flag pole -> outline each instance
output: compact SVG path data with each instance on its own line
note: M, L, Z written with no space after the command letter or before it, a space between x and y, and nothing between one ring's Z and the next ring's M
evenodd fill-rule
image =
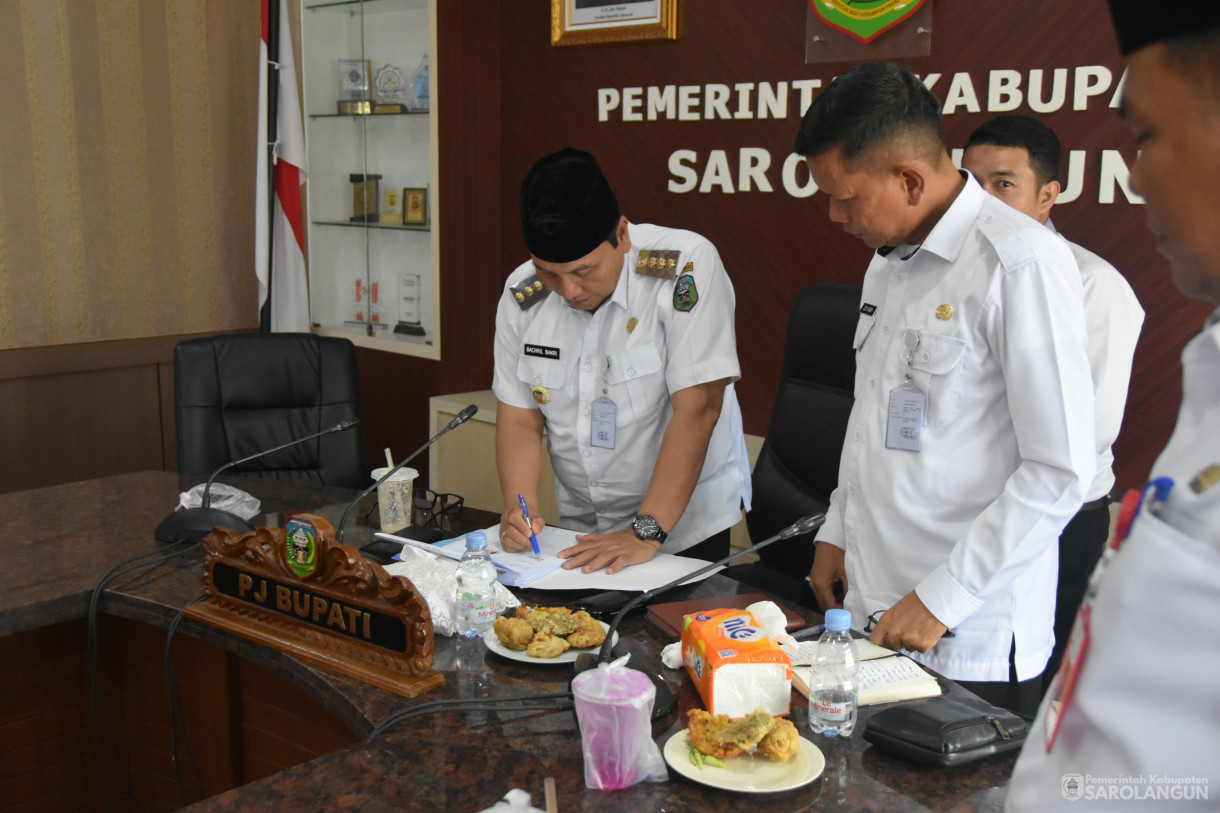
M274 238L276 189L275 180L276 146L278 135L279 48L280 26L280 0L262 0L267 18L267 145L267 162L266 167L268 226L267 251L268 255L267 296L260 313L260 330L268 333L271 329L271 319L272 287L274 283Z

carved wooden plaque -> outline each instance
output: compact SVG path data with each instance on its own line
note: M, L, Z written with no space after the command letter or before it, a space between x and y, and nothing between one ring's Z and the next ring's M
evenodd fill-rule
M226 631L406 697L414 697L444 684L444 675L432 670L434 651L433 627L429 607L407 578L389 575L380 565L361 556L354 548L335 543L330 525L319 516L317 522L290 520L287 529L263 528L240 535L218 527L204 540L204 601L186 609L185 615Z

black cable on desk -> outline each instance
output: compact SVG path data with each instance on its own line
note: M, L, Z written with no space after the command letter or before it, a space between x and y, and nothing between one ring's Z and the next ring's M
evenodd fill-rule
M198 596L179 610L168 627L163 665L171 740L171 762L183 805L187 804L184 788L178 763L177 732L178 723L181 722L186 753L191 764L199 792L199 799L204 798L204 791L197 763L190 749L180 696L177 690L177 682L172 659L172 645L173 637L184 616L186 609L205 600L205 596Z
M570 699L574 696L570 690L556 693L503 696L496 698L449 698L399 710L390 714L371 731L366 740L372 740L397 723L413 717L448 711L501 711L566 710L571 708L572 704L531 704L505 708L504 704L516 701L535 701L553 699Z
M107 748L103 748L100 729L103 723L100 717L104 715L108 724L106 728L110 735L110 750L117 754L117 745L113 737L113 721L104 700L98 697L98 665L97 621L100 598L107 584L120 576L150 565L158 564L191 551L198 543L176 543L167 548L161 547L118 563L99 579L91 593L87 614L86 649L90 688L89 699L94 746L98 762L99 780L107 810L113 810L114 806L110 794L106 771ZM135 798L126 773L118 771L128 797L135 803Z

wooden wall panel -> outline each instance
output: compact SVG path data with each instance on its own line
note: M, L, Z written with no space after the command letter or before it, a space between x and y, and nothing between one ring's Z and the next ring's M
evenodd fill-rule
M780 171L800 121L799 95L791 91L785 118L624 121L617 111L599 122L598 90L657 86L792 82L806 78L828 82L849 63L804 64L805 0L703 0L681 3L680 38L675 42L556 48L549 45L549 2L529 0L501 12L498 42L501 64L500 257L492 257L493 245L472 245L480 260L461 267L479 276L474 286L498 291L506 274L526 256L516 217L516 188L531 162L544 153L569 144L596 152L631 219L693 229L715 240L736 286L738 344L744 375L738 387L747 433L764 434L777 382L788 309L800 287L817 280L859 281L869 256L868 250L828 221L823 195L798 200L783 190ZM1042 69L1049 90L1054 69L1067 69L1065 105L1044 117L1060 134L1065 150L1085 150L1084 190L1077 200L1057 207L1053 218L1064 234L1110 259L1128 277L1149 314L1137 358L1127 423L1116 450L1119 486L1138 484L1168 436L1177 411L1180 347L1198 328L1209 307L1176 294L1143 226L1143 210L1118 191L1114 203L1099 203L1101 151L1117 149L1128 163L1134 154L1131 138L1109 104L1123 67L1102 5L1040 0L1004 5L955 0L934 0L932 55L902 61L920 75L942 74L932 90L946 102L959 72L968 74L980 108L977 114L961 103L945 117L947 143L960 147L972 129L999 112L987 112L991 70L1016 70L1027 92L1032 69ZM721 185L708 194L670 192L670 156L678 150L693 150L700 175L714 151L724 151L733 191ZM771 192L740 190L736 168L740 150L764 149L771 157ZM485 186L451 176L444 188L447 224L461 222L456 213L484 198ZM462 307L462 326L472 347L482 342L490 358L494 308L480 304L481 312ZM1106 93L1084 98L1084 110L1072 110L1079 68L1108 68L1112 82ZM443 321L453 326L457 309L447 297ZM452 291L451 266L444 268L446 296ZM487 386L471 379L453 390ZM1028 98L1013 112L1031 114Z

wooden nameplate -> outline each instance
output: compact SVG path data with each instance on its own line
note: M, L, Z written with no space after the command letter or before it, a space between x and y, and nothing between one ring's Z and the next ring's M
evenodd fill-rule
M239 535L219 526L204 540L204 601L186 608L186 616L247 639L406 697L414 697L445 684L444 675L432 670L434 654L433 624L427 604L406 577L388 575L380 565L361 556L354 548L336 543L328 521L305 516L291 518L284 529L262 528Z

